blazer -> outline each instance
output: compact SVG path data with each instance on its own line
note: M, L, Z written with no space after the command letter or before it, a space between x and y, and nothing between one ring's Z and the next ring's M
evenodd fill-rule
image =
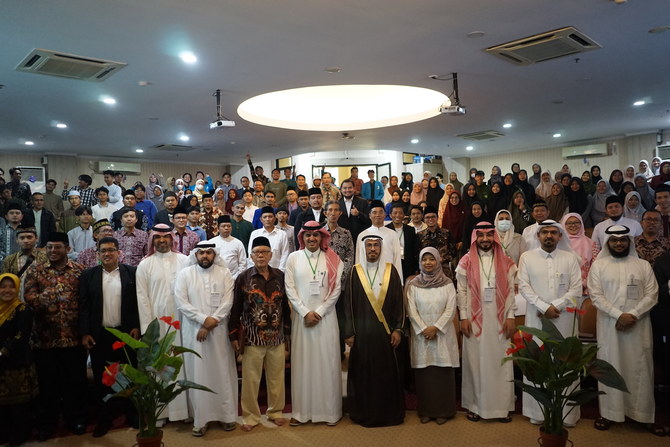
M41 213L40 222L40 233L38 236L38 247L45 247L49 232L56 232L56 218L53 213L45 208L43 208ZM35 226L35 215L32 209L30 210L26 210L24 216L22 223L27 226Z
M306 210L298 215L295 221L294 228L294 239L296 250L300 245L298 239L298 234L301 229L303 224L307 222L315 220L315 216L313 211L311 207L308 207ZM326 222L325 209L322 207L320 215L319 223L323 224Z
M415 274L419 269L419 261L418 257L420 250L419 240L416 233L415 229L406 224L403 224L403 232L404 244L402 264L404 279ZM393 224L389 223L386 227L395 231Z
M359 234L363 231L371 226L371 222L369 218L369 206L367 201L359 197L353 197L352 202L352 206L356 208L359 212L359 216L348 215L345 203L343 197L339 201L342 213L338 221L338 226L342 227L350 231L355 246Z
M97 340L104 329L102 323L103 313L102 266L99 265L85 270L80 277L80 284L79 323L81 335L90 335ZM121 324L118 329L126 333L135 328L140 328L135 279L136 267L123 264L119 264L119 270L121 281Z

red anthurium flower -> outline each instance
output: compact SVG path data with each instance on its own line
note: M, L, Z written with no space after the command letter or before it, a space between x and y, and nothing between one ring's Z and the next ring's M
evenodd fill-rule
M520 330L514 333L512 340L512 344L511 342L512 347L507 350L505 354L509 355L518 351L525 347L525 342L529 342L533 338L532 334L526 333Z
M586 314L586 310L581 309L574 307L567 307L566 310L570 313L577 313L578 315L582 315Z
M107 366L103 372L102 383L106 386L111 387L116 381L116 375L118 374L120 365L118 361Z
M163 321L177 330L181 329L180 328L180 321L176 320L172 320L174 319L170 316L164 316L159 319Z
M126 345L126 343L121 341L117 341L113 343L112 348L113 350L117 350L122 348L122 347Z

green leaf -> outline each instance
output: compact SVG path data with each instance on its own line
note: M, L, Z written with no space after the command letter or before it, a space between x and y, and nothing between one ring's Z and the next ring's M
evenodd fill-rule
M556 327L554 323L550 319L546 318L541 318L543 331L549 334L549 338L560 341L564 340L564 337Z
M210 392L216 394L214 391L205 386L186 380L178 380L177 382L180 386L181 387L185 389L192 389Z
M553 391L559 391L564 389L568 387L572 384L579 379L580 374L576 372L572 372L557 379L549 380L546 386L548 390Z
M123 374L126 375L131 382L142 385L149 383L149 378L146 372L139 370L128 364L123 364Z
M591 388L586 388L582 389L579 389L567 396L567 400L569 401L567 405L572 406L584 405L592 400L602 393L595 389Z
M604 360L600 359L596 359L590 364L586 366L587 373L603 384L621 391L628 392L628 390L624 379L611 364Z
M576 337L568 337L559 344L556 347L554 354L556 359L567 364L578 364L582 356L582 342Z
M195 355L200 358L201 358L200 354L192 349L181 346L173 346L173 352L176 356L177 355L185 353L191 353Z
M524 383L521 387L523 391L527 393L537 401L540 406L548 407L552 406L552 401L548 392L544 390L536 388L532 386Z
M124 342L131 348L135 350L139 348L145 348L149 346L145 343L135 339L128 334L118 330L114 328L104 328L109 332L116 336L120 340Z
M535 336L544 342L545 341L550 338L550 334L544 331L537 328L525 326L520 326L517 328L524 332L531 334Z

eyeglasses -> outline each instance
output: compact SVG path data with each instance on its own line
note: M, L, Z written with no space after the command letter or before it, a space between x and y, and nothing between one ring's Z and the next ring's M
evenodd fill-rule
M566 222L566 226L581 226L581 223L578 221L574 221L576 222Z
M102 254L109 253L113 253L118 251L118 249L116 248L106 248L104 249L99 249L98 252Z
M272 252L270 251L272 250L255 250L251 252L252 254L253 255L257 255L255 256L262 255L266 255Z
M641 220L649 222L661 222L662 220L663 219L655 218L644 218Z

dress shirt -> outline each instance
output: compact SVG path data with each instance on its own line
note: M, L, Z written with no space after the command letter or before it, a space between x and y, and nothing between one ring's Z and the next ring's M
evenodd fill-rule
M103 268L102 271L102 285L103 307L103 312L102 323L104 327L116 327L120 326L122 321L121 316L121 280L118 266L113 271L109 272Z

